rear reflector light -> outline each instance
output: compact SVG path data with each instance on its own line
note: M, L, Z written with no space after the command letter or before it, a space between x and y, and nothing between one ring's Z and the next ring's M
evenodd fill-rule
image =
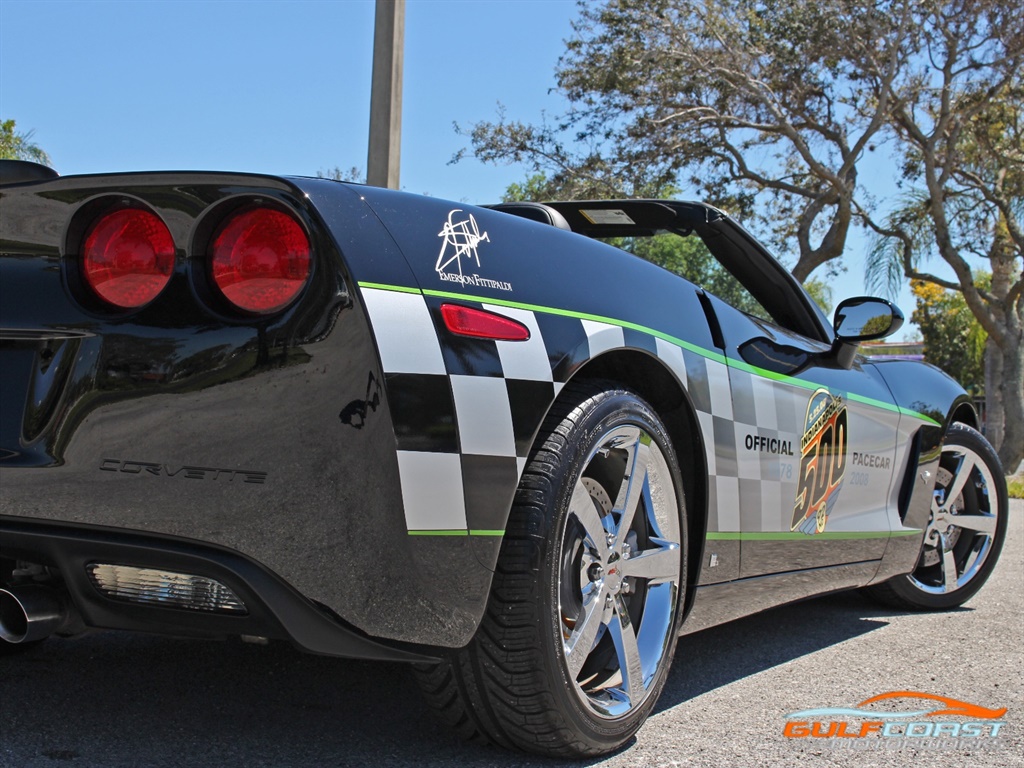
M94 586L107 597L143 604L208 612L246 614L247 610L243 602L225 585L209 577L145 568L107 564L91 563L85 567Z
M530 331L526 326L519 322L495 313L484 310L452 304L443 304L440 309L447 329L458 335L496 340L517 341L527 341L530 337Z
M88 229L81 252L82 275L92 291L104 301L120 309L132 309L140 307L152 301L168 283L174 267L174 243L168 228L155 214L145 210L130 208L113 211L100 218Z
M310 242L300 224L290 215L272 208L248 208L230 218L220 227L214 238L211 253L211 275L214 283L227 300L236 307L250 313L269 314L282 309L292 302L304 286L310 274L311 254Z

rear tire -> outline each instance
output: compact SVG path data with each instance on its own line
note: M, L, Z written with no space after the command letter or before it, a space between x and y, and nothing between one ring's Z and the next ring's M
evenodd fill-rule
M968 426L957 423L951 426L942 449L932 503L932 512L919 559L913 572L864 589L868 596L888 606L913 610L943 610L960 606L980 590L996 565L1006 534L1008 507L1008 497L1003 470L994 449L980 433Z
M665 428L654 410L634 393L609 383L566 387L544 426L544 435L524 470L503 540L488 605L477 634L467 647L450 653L442 664L417 666L416 673L426 699L444 721L465 739L491 742L555 757L570 758L605 754L622 746L636 733L654 707L669 670L679 630L686 569L686 526L680 470Z

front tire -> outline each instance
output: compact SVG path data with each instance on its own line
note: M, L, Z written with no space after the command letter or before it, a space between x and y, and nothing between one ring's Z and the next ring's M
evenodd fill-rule
M994 449L980 433L965 424L955 423L950 428L942 449L933 497L930 521L926 530L921 553L914 571L865 589L870 597L893 607L915 610L944 610L962 605L979 591L994 569L1006 535L1008 498L1003 470Z
M463 736L556 757L579 757L605 754L627 743L650 713L664 684L678 637L686 569L686 527L680 471L664 425L650 406L631 391L607 385L568 386L545 423L546 434L524 470L503 541L488 607L476 636L467 647L451 653L445 662L416 669L420 684L429 703Z

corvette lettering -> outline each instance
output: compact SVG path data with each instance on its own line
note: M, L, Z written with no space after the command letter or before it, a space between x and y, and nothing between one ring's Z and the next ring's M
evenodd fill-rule
M848 411L840 395L833 396L827 389L819 389L811 397L805 418L805 431L801 441L801 459L798 490L791 530L811 534L823 533L829 514L841 487L847 463Z
M237 477L240 482L262 484L266 481L268 473L259 471L226 469L183 465L176 467L172 465L116 459L103 459L99 467L100 471L116 472L127 474L147 474L166 477L179 477L195 480L218 480L224 482L233 482Z

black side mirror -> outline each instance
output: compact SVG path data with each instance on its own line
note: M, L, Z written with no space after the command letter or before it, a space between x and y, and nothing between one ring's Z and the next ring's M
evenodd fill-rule
M836 309L834 316L834 324L835 339L831 352L839 366L848 369L852 366L858 344L862 342L881 339L891 335L903 326L904 316L898 307L886 300L872 297L856 297L842 301Z

